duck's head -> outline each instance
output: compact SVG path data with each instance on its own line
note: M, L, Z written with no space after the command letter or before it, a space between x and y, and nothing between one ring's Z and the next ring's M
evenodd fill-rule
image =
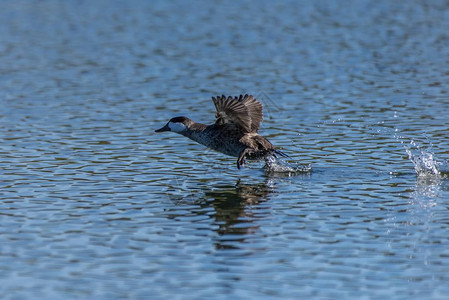
M176 117L169 120L166 125L159 129L155 130L155 132L157 132L172 131L177 133L181 133L187 130L194 122L190 119L186 117L182 116L178 117Z

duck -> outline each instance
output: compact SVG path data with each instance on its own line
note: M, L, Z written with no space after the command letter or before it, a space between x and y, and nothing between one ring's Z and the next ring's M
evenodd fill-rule
M237 168L239 169L246 164L246 160L260 160L264 159L268 164L270 157L277 157L277 155L288 157L285 153L275 148L269 140L258 133L260 128L260 124L263 120L263 105L252 95L245 94L237 96L223 96L211 97L216 109L215 123L210 125L195 122L187 117L181 116L172 118L162 127L156 130L157 133L169 131L182 135L190 139L211 149L229 156L237 157Z

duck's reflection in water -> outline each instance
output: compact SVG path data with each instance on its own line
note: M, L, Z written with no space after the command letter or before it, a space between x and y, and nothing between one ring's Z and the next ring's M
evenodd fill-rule
M214 222L218 227L216 231L218 234L216 245L216 249L229 249L240 248L241 245L249 235L258 229L258 225L253 222L258 218L263 217L263 213L258 207L261 203L268 200L268 195L274 191L273 187L265 182L257 184L244 184L239 180L235 186L222 186L205 192L206 201L202 205L212 205L215 211Z
M208 216L209 231L214 232L214 239L216 249L247 249L257 236L257 232L261 223L260 221L269 216L271 206L267 204L280 185L289 184L297 178L309 178L310 174L292 177L284 174L278 174L263 177L255 181L251 178L251 184L239 179L236 183L232 184L228 181L219 183L213 178L209 180L191 178L174 180L168 184L166 193L172 201L174 206L166 209L167 217L171 219L182 217L184 222L188 221L189 216ZM195 226L198 218L194 217L191 225Z

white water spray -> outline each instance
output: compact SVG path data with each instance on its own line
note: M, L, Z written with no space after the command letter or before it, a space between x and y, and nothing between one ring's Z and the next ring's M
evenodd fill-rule
M413 163L415 171L418 177L426 177L447 178L449 174L449 163L438 160L437 159L433 150L432 149L432 144L427 138L427 146L421 144L412 139L408 143L404 141L404 138L395 134L396 139L400 141L404 148L408 156L410 161Z
M302 165L304 164L298 164L293 162L289 162L282 158L271 156L269 156L266 160L266 171L269 173L284 173L292 175L300 173L309 173L313 170L310 164Z

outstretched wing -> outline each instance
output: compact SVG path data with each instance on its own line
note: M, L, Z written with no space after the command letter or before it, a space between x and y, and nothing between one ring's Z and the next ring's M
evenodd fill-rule
M262 113L263 108L262 104L251 95L245 95L242 100L246 107L248 108L249 114L251 118L251 132L256 132L260 129L260 124L263 120L263 111Z
M217 111L216 116L216 125L233 124L238 127L239 127L245 132L257 132L263 119L262 104L251 95L242 95L234 98L230 96L227 98L224 96L212 97L214 103Z

